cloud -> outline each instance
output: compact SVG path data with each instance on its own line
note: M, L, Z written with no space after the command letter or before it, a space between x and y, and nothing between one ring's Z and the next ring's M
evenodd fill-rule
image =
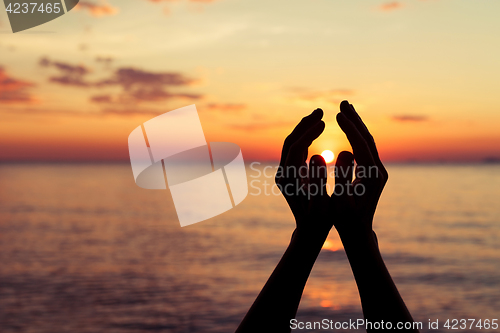
M195 99L199 99L204 96L200 94L181 92L171 92L169 87L190 86L198 81L190 78L176 72L154 72L128 67L124 68L118 68L111 77L95 83L96 87L117 86L122 87L122 93L117 97L112 100L119 102L161 101L174 98ZM104 100L99 98L93 102L101 102Z
M82 65L72 65L67 63L56 61L52 61L45 57L39 61L39 65L43 67L52 67L57 69L61 73L57 76L53 76L49 78L49 81L63 85L71 86L84 87L88 87L92 85L91 83L85 80L85 76L90 73L90 70L86 67Z
M5 70L1 65L0 68L0 103L30 103L35 101L31 94L29 92L29 88L36 86L32 82L20 80L8 75Z
M379 9L383 11L391 11L399 9L403 7L402 3L395 1L394 2L390 2L380 5Z
M240 103L228 103L224 104L220 103L209 103L203 108L211 111L215 111L225 113L238 113L242 111L242 110L246 108L246 104Z
M342 100L345 100L347 96L351 96L354 95L354 90L348 89L333 89L325 91L307 91L300 88L292 89L295 96L292 97L292 100L299 104L310 107L338 106Z
M114 15L118 13L118 8L110 5L105 2L101 2L101 4L97 4L89 1L80 1L76 7L75 8L75 9L80 10L86 10L91 16L98 17Z
M390 118L394 121L399 122L424 122L429 120L429 118L428 116L420 115L395 115Z
M163 72L155 73L129 67L124 68L120 68L115 72L113 77L105 80L100 81L97 85L105 86L106 85L121 85L125 90L129 90L139 86L147 86L152 87L170 85L175 86L190 85L196 82L196 80L188 78L179 73L171 72Z
M95 95L90 97L90 101L96 103L117 103L126 104L132 102L132 103L143 102L153 102L162 101L167 99L171 99L175 98L180 99L186 99L190 100L195 99L199 99L203 97L201 94L177 93L170 93L170 92L154 88L156 89L139 89L128 92L126 92L116 96L110 95Z
M84 65L75 65L58 61L53 61L47 58L42 58L39 62L40 66L55 68L60 74L49 77L49 81L55 83L62 85L84 88L98 88L103 89L107 87L120 87L122 92L115 96L104 93L99 95L91 96L90 101L96 103L122 103L153 102L164 101L170 99L186 99L191 100L200 99L204 96L196 93L180 92L172 92L170 88L177 87L186 87L192 85L198 81L177 72L158 72L148 71L131 67L124 67L115 69L109 77L100 80L92 81L86 78L93 71ZM110 58L97 58L96 61L109 65L113 59Z
M133 98L133 100L138 101L161 101L167 99L177 98L188 99L198 99L202 98L202 94L178 93L172 93L163 90L159 88L152 89L138 89L129 93L128 96Z
M101 78L94 78L91 74L95 74L92 69L84 65L78 65L60 61L55 61L45 57L39 60L39 66L55 69L58 73L48 78L49 82L65 86L86 89L93 91L89 97L89 102L101 106L103 114L118 114L127 116L138 114L160 114L161 112L154 109L145 111L143 106L153 103L162 102L169 102L173 100L198 100L204 98L203 94L185 91L177 91L194 85L198 80L189 77L179 72L159 71L150 71L132 67L112 67L113 59L109 57L96 57L95 61L105 66L96 72L101 74ZM210 107L227 110L231 108L235 110L242 106L234 104L214 104Z

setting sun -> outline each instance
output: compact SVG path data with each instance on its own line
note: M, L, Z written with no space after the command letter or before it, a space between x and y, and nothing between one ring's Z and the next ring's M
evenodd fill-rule
M324 159L326 163L329 163L333 161L334 159L334 155L332 151L328 150L324 150L321 154L321 155Z

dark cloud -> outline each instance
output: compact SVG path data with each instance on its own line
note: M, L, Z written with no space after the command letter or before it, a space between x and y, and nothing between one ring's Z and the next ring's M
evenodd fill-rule
M193 85L197 80L187 77L180 73L174 72L158 72L148 71L131 67L124 67L116 69L109 77L95 81L90 81L87 77L92 71L87 67L83 65L75 65L59 61L53 61L47 58L42 58L39 62L40 66L55 68L60 74L49 77L49 81L55 83L63 85L85 88L97 88L118 87L123 91L117 95L103 94L89 97L91 102L100 103L122 103L155 102L173 99L184 99L193 100L200 99L204 96L198 93L180 92L172 92L171 88L185 87ZM97 57L96 61L106 64L111 64L112 58Z
M181 92L170 92L171 87L189 86L197 81L187 77L179 73L173 72L152 72L130 67L118 68L111 77L100 81L94 85L98 87L115 86L121 87L123 91L116 99L117 102L130 102L161 101L174 98L195 99L199 99L204 97L200 94Z
M126 91L140 86L145 87L164 86L168 85L177 86L189 85L195 82L195 80L184 77L182 74L170 72L156 73L130 67L125 68L119 68L115 73L113 77L105 80L100 81L97 85L101 86L110 85L121 85Z
M192 99L198 99L202 98L202 94L178 93L171 93L160 88L155 88L151 89L145 88L141 88L143 89L138 89L131 91L123 97L131 97L135 101L161 101L167 99L177 98Z
M429 120L429 118L428 116L420 115L396 115L391 117L392 120L398 122L424 122Z
M110 95L95 95L90 98L91 102L98 103L123 103L121 104L144 102L155 102L164 100L169 99L177 99L181 98L186 99L197 99L202 98L202 94L176 93L171 93L167 91L160 89L152 88L154 89L144 89L140 88L134 90L123 93L116 96Z
M30 88L35 86L35 84L31 82L17 79L7 74L6 70L0 65L0 103L29 103L34 102L34 98L32 96L29 92Z
M91 72L88 68L82 65L74 65L58 61L52 61L45 57L39 61L39 65L43 67L53 67L59 71L59 75L50 77L48 81L64 85L82 87L88 87L92 85L90 82L86 81L86 76Z

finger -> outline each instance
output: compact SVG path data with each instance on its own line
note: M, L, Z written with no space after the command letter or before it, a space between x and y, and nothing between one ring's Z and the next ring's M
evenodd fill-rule
M325 123L320 120L320 121L307 130L294 144L290 147L286 162L285 161L286 168L298 168L305 163L307 156L307 149L318 136L323 132L325 127Z
M354 162L354 158L353 154L347 151L342 151L338 156L335 165L335 183L333 192L331 198L336 212L345 211L346 207L351 207L353 203L353 198L347 194L352 192L352 185Z
M309 115L303 118L300 122L294 129L291 134L287 136L284 143L281 156L280 163L280 167L284 167L285 163L287 159L290 148L303 134L322 119L323 115L323 111L320 109L316 109Z
M374 141L372 136L364 123L357 112L355 110L352 104L349 104L348 100L343 100L340 105L340 111L355 125L358 130L368 143ZM377 153L376 147L372 152L373 154Z
M353 148L354 157L358 165L363 166L367 168L375 165L374 159L368 146L365 140L353 123L342 113L338 113L336 118L338 123L342 130L346 135L348 140Z
M343 186L347 186L352 183L354 163L354 158L353 154L347 151L343 151L338 155L335 167L335 185L339 184Z
M309 195L313 198L318 196L322 196L326 194L327 174L327 167L326 163L324 159L321 155L315 155L311 157L309 165Z
M380 159L376 145L373 137L359 115L355 110L352 104L345 100L341 102L340 107L341 112L353 123L365 140L370 150L375 162L383 176L387 179L388 174Z

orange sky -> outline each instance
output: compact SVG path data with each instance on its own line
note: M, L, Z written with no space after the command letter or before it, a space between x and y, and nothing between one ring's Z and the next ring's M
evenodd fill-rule
M344 98L353 103L373 132L383 159L387 161L479 161L489 158L500 158L500 95L497 91L500 84L500 22L497 18L500 3L492 2L485 4L462 0L365 1L345 2L326 0L304 1L219 0L211 1L188 1L109 0L105 1L82 1L80 8L44 25L12 35L4 10L0 10L0 161L115 161L128 159L127 137L134 128L158 114L196 103L207 140L235 142L241 146L246 160L277 160L284 138L301 118L319 106L325 110L326 130L311 148L311 154L330 149L336 154L349 146L334 121L339 102Z

